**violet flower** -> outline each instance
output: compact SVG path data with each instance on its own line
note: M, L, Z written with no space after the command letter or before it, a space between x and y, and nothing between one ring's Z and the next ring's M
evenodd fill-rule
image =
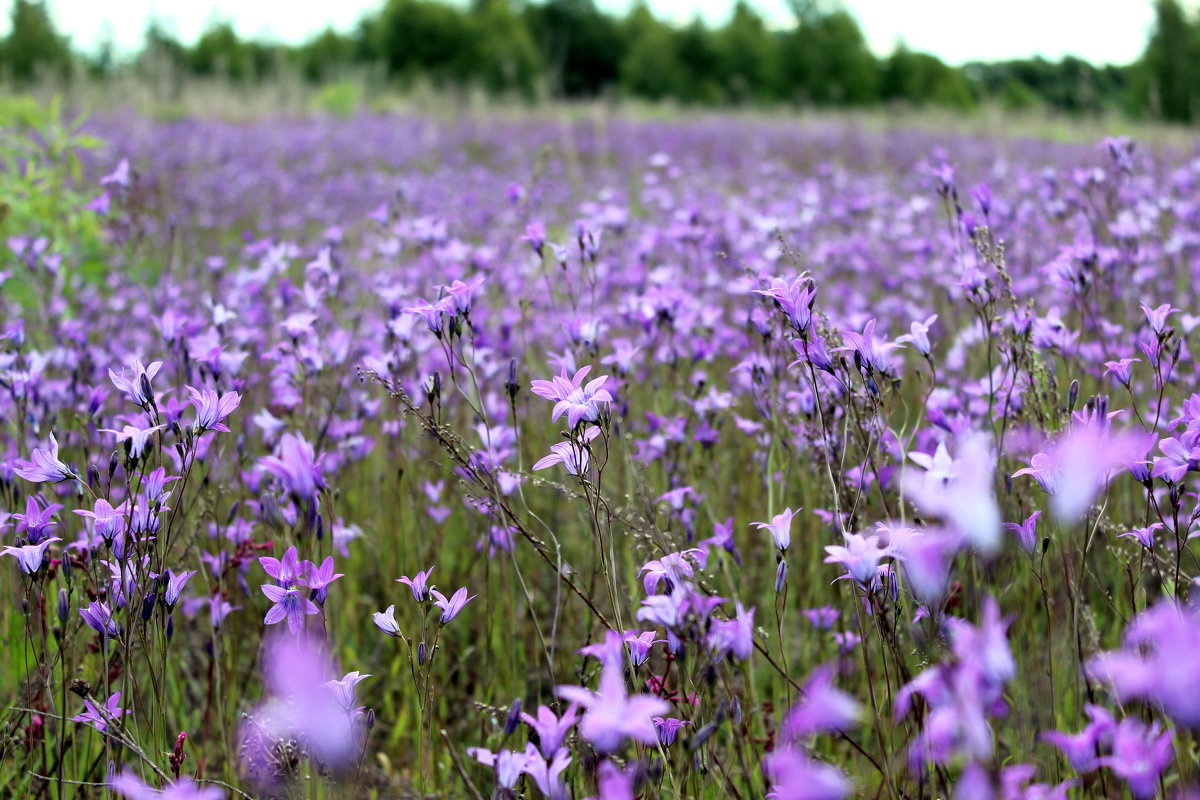
M412 579L405 575L395 581L408 585L416 602L423 602L429 598L429 591L428 580L434 568L432 565L429 569L418 572Z
M467 597L467 588L463 587L458 590L448 599L436 589L431 589L430 593L434 599L433 605L443 610L440 620L442 625L449 623L462 609L469 601L475 599L476 595Z
M602 753L611 753L618 749L625 737L647 745L657 743L658 738L653 718L667 713L670 707L664 700L648 695L627 695L620 663L606 661L603 666L598 690L594 692L577 686L560 686L555 690L559 696L586 709L579 726L580 734Z
M50 544L61 541L60 537L51 537L43 539L39 543L20 546L6 546L0 549L0 555L8 555L17 559L21 572L35 578L46 563L46 551Z
M71 479L79 480L71 468L59 459L59 446L53 433L49 434L50 449L34 449L30 461L20 463L14 470L15 474L28 481L36 483L45 482L55 483Z
M113 693L103 705L98 706L88 697L84 697L85 710L82 714L72 717L71 721L80 722L86 724L100 732L104 732L122 717L133 712L119 707L121 692L117 691Z
M268 611L264 620L265 625L272 625L286 620L289 632L295 637L304 630L304 616L320 614L320 609L297 588L285 588L265 583L260 589L274 605Z

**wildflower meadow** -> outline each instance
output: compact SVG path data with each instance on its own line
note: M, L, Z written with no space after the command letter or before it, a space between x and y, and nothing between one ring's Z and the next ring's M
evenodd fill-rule
M225 121L96 114L83 123L28 108L7 111L0 188L0 648L0 796L18 798L455 798L1031 800L1200 797L1200 562L1191 541L1200 534L1200 396L1195 355L1200 244L1200 150L1172 141L1050 141L817 117L801 121L735 115L654 120L590 114L368 114Z

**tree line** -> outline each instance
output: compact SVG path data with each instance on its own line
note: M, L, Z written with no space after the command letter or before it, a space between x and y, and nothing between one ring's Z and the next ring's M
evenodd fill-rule
M772 26L744 0L739 0L723 26L709 26L698 18L686 25L668 24L639 3L624 18L604 13L590 0L472 0L466 7L437 0L384 0L376 13L365 15L355 30L344 33L329 29L296 46L242 39L228 22L213 22L192 45L185 44L157 23L149 24L139 54L118 58L110 44L82 55L55 29L44 0L13 0L10 34L0 42L0 75L18 85L51 76L66 79L83 73L101 79L124 70L171 71L175 74L250 83L275 79L286 71L318 85L363 72L399 86L421 83L449 89L474 88L527 99L617 96L709 106L733 104L863 107L892 103L968 110L982 103L999 103L1010 108L1042 107L1075 114L1118 112L1190 123L1200 111L1200 20L1185 11L1177 0L1155 0L1156 23L1142 57L1132 65L1098 66L1071 56L1056 62L1039 58L950 66L933 56L900 45L886 58L872 54L854 17L835 0L790 0L794 23L787 27Z

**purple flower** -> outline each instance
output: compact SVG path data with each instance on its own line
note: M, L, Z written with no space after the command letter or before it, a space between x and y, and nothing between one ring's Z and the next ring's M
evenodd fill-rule
M824 547L827 553L824 563L840 564L846 568L848 577L854 580L861 586L866 587L874 578L880 560L890 554L889 549L882 547L878 535L845 534L845 546L833 545Z
M579 725L580 734L602 753L615 752L626 737L647 745L658 742L657 730L652 718L664 715L671 708L664 700L648 695L627 696L620 662L604 661L598 690L593 692L579 686L559 686L556 691L558 696L587 709Z
M37 544L49 530L57 525L53 518L54 513L64 507L59 504L50 503L43 509L35 496L31 495L26 499L26 505L25 514L13 514L11 518L17 521L16 532L24 533L24 537L32 544Z
M690 722L676 718L666 718L659 716L655 716L653 721L658 731L659 742L662 746L667 747L673 745L676 740L679 729L683 726L691 724Z
M344 675L341 679L326 681L324 685L332 692L340 707L353 717L357 717L364 708L356 705L355 688L359 682L373 676L354 671Z
M556 464L562 464L569 475L580 476L587 472L590 460L586 444L596 438L600 433L600 429L595 426L591 426L576 440L561 442L551 445L551 453L533 464L531 469L535 471L547 468Z
M797 739L820 733L832 733L843 732L852 728L860 717L861 707L853 697L833 686L834 667L826 665L816 669L805 684L800 700L793 706L784 719L782 733L787 739Z
M441 624L445 625L458 615L464 606L478 595L467 597L467 588L463 587L458 590L448 599L436 589L431 589L430 593L434 599L433 605L442 609Z
M86 624L104 637L111 638L119 635L120 629L107 602L99 601L93 601L86 607L79 609L80 615Z
M815 302L816 286L806 272L794 279L790 283L778 278L773 278L769 289L754 289L754 293L774 299L787 318L790 325L803 336L807 333L811 324L813 306Z
M1150 798L1156 795L1159 776L1163 770L1175 757L1171 731L1163 731L1157 721L1148 726L1133 718L1126 718L1119 723L1112 735L1112 755L1100 758L1098 763L1109 768L1127 783L1135 798Z
M1041 510L1035 510L1023 523L1003 523L1003 528L1015 535L1021 548L1027 553L1031 553L1035 550L1037 543L1037 521L1041 514Z
M1164 528L1163 523L1153 523L1148 526L1141 528L1134 528L1127 532L1118 535L1118 538L1133 538L1147 550L1153 550L1155 531Z
M1162 335L1165 329L1167 322L1167 317L1174 313L1178 313L1180 309L1173 308L1169 303L1163 304L1153 309L1143 303L1141 308L1147 319L1152 330L1158 335Z
M320 614L320 609L297 588L286 588L269 584L261 585L262 592L274 604L265 616L264 623L268 625L276 624L286 619L289 631L293 636L297 636L304 630L304 617L307 615Z
M931 351L931 345L928 335L930 327L935 323L939 316L935 314L928 317L924 322L915 321L910 324L910 333L902 335L896 339L896 343L911 343L918 352L925 356L929 356Z
M840 611L832 607L826 606L824 607L804 609L803 612L813 626L818 629L831 629L840 616Z
M1179 725L1191 728L1200 727L1200 693L1195 692L1195 676L1200 673L1200 611L1168 601L1163 601L1140 614L1127 626L1123 650L1101 654L1087 663L1087 669L1094 678L1110 683L1121 701L1140 698L1159 706Z
M780 553L784 553L789 548L791 540L791 526L796 512L789 507L771 518L770 522L754 522L750 524L759 529L769 530Z
M222 422L240 405L241 395L235 392L230 392L220 395L212 389L206 388L199 390L191 386L186 386L196 413L193 429L197 434L207 431L229 432L229 428Z
M547 760L538 755L532 744L527 744L523 768L525 774L529 775L542 793L549 800L569 800L570 795L562 774L572 759L566 747L559 749Z
M76 514L93 520L94 533L102 539L107 545L111 546L114 540L124 531L126 515L103 498L96 498L93 511L81 510L74 510Z
M287 588L296 585L302 585L308 576L308 570L303 567L298 555L296 547L291 546L280 560L269 556L258 558L259 562L268 576L274 579L279 586Z
M278 478L285 488L296 497L309 503L315 500L317 492L326 487L321 468L322 456L316 456L313 447L301 435L288 432L281 437L277 455L262 457L259 462L261 467Z
M747 611L739 600L736 604L736 615L734 619L726 620L711 620L707 641L708 647L712 652L722 655L728 653L743 661L747 660L753 652L754 631L753 630L755 608L751 608Z
M13 470L17 475L33 483L48 482L56 483L69 479L78 479L70 467L59 459L59 446L53 433L49 434L50 449L34 449L30 461L21 463Z
M225 800L227 795L222 789L215 787L202 787L187 776L182 776L169 784L160 791L143 782L137 775L131 772L125 772L112 777L109 783L114 792L129 800Z
M899 345L892 343L878 342L873 335L877 321L873 318L866 323L862 334L848 330L842 334L844 346L834 348L833 352L845 351L853 353L856 363L865 373L878 372L886 376L893 376L895 371L890 354Z
M525 232L520 241L526 241L534 253L540 257L546 242L546 233L544 225L540 222L532 222L526 226Z
M373 613L372 617L374 624L388 636L396 637L400 635L400 629L394 617L395 606L390 604L384 612L377 612Z
M631 663L634 667L641 666L647 660L653 644L661 642L665 640L654 639L655 631L626 631L623 640L628 649Z
M538 396L556 402L552 415L552 421L557 419L565 413L570 427L575 429L582 421L598 422L602 413L614 399L608 391L602 388L609 376L600 376L584 384L583 380L591 370L591 365L586 365L569 377L564 366L561 374L549 381L543 380L534 380L531 384L531 391Z
M1150 477L1161 477L1172 482L1179 482L1187 472L1200 469L1200 442L1195 437L1185 434L1182 441L1173 437L1164 438L1157 443L1164 456L1155 459Z
M853 787L843 773L834 767L812 759L793 747L783 747L769 754L763 760L763 769L772 785L766 797L770 800L841 800L851 794Z
M167 579L165 588L163 592L163 601L169 610L173 609L178 602L183 590L190 578L196 574L196 571L186 572L175 574L172 570L168 569L164 572Z
M17 559L21 572L35 577L46 562L46 550L50 544L61 541L60 537L49 537L35 544L26 545L17 547L11 546L6 546L0 549L0 555L8 555Z
M122 392L135 404L144 408L150 407L154 402L154 393L151 382L159 371L162 365L161 361L152 362L149 366L144 366L140 360L136 360L119 374L110 368L108 372L110 378L115 387Z
M484 748L473 747L466 750L467 754L483 765L492 768L498 789L512 791L523 773L527 758L523 752L516 752L506 749L495 753Z
M432 565L428 570L420 571L412 579L405 575L395 581L409 586L414 598L418 602L423 602L428 599L429 595L428 579L434 568Z
M153 435L159 431L163 430L165 426L161 425L148 428L142 428L126 425L120 431L108 429L99 429L99 432L116 434L118 444L124 444L127 452L132 459L140 459L145 455L148 445Z
M537 733L539 741L539 749L546 758L552 758L554 754L558 752L567 733L576 722L578 718L577 705L571 702L561 717L556 716L552 709L544 705L538 707L536 718L525 712L521 713L520 718Z
M92 702L90 698L84 697L85 709L84 713L71 718L72 721L84 723L94 728L100 732L104 732L121 717L132 713L119 707L121 692L117 691L113 693L103 705L98 706Z
M334 572L334 560L332 556L328 556L319 567L309 562L305 562L308 566L308 576L306 581L307 585L313 593L314 598L319 604L324 604L327 598L329 586L345 574Z
M1081 732L1074 734L1065 733L1057 730L1045 731L1039 736L1042 740L1058 748L1065 756L1073 769L1080 773L1089 772L1099 766L1099 754L1108 750L1116 724L1110 713L1101 707L1089 704L1086 709L1091 721Z
M1105 362L1105 374L1112 374L1120 384L1129 387L1131 380L1131 368L1133 363L1137 363L1142 360L1138 358L1124 358L1117 361L1109 361Z

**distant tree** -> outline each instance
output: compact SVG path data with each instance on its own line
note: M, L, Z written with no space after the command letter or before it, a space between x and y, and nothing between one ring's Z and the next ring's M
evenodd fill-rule
M779 97L779 52L777 38L769 32L763 20L745 0L738 0L728 23L715 36L719 67L727 94L731 99L765 101Z
M432 0L388 0L375 18L369 22L366 31L368 55L383 65L390 76L405 80L426 77L443 84L465 82L469 75L472 32L464 14L453 6Z
M671 27L656 19L644 2L639 2L629 14L623 25L626 45L625 55L620 66L620 85L627 94L655 100L671 97L682 98L687 92L690 79L677 51L677 35Z
M254 66L249 48L241 41L230 23L222 21L210 24L187 54L188 67L194 75L205 77L225 77L235 81L244 81L254 76Z
M525 7L524 17L542 53L549 77L557 93L570 97L596 96L617 83L625 53L625 43L618 25L611 17L599 11L592 0L548 0L544 3L530 4Z
M1177 0L1158 0L1155 4L1156 21L1150 39L1139 64L1136 87L1140 95L1137 104L1167 120L1186 123L1193 121L1197 112L1197 102L1200 91L1200 69L1196 60L1200 53L1197 26L1187 16Z
M948 66L935 56L909 50L904 44L900 44L889 58L883 63L880 88L882 98L889 101L899 101L914 106L934 105L962 109L972 108L976 101L968 81L962 71Z
M490 91L516 93L530 99L536 96L544 69L542 56L535 43L525 18L511 0L475 0L468 14L472 45L467 70L472 80Z
M827 6L814 0L797 0L791 4L797 20L796 28L782 36L782 71L785 96L819 105L868 105L880 99L880 66L869 49L855 19L839 6Z
M687 101L714 104L724 101L723 77L718 59L718 45L713 32L697 17L685 28L675 34L676 51L683 77L682 84L678 89L681 98Z
M42 0L14 0L11 11L9 35L0 44L0 70L19 83L25 83L43 75L68 76L71 64L71 53L68 41L57 32L46 6Z
M308 81L318 83L329 80L339 72L345 70L354 60L356 53L356 45L353 38L339 33L331 28L326 28L314 38L295 48L291 54L291 61L298 67L301 74Z

